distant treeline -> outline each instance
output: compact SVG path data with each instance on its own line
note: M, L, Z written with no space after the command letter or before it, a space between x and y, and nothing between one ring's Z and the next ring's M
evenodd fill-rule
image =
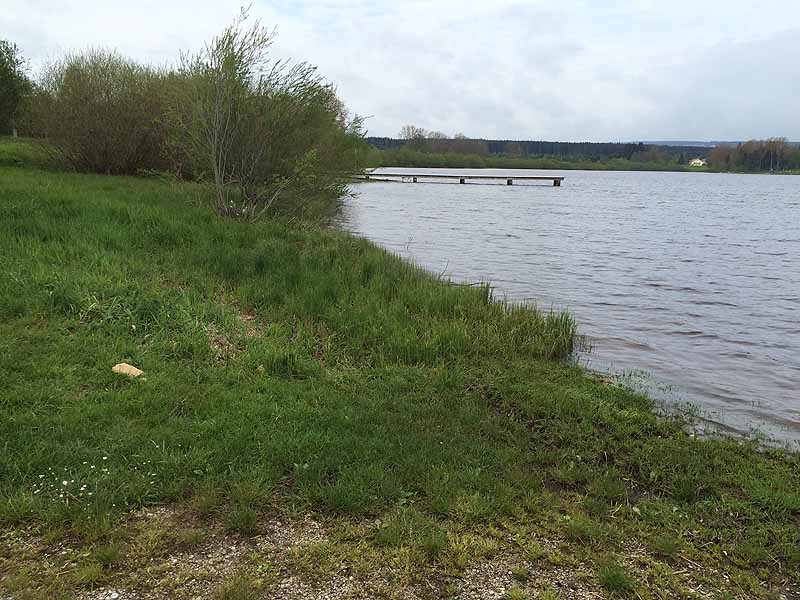
M460 134L451 136L435 131L430 131L411 125L405 125L397 138L383 137L366 137L371 149L366 161L370 166L504 168L647 170L686 170L700 168L719 171L756 172L783 172L800 170L800 147L782 138L749 141L737 144L721 143L715 147L663 144L530 141L472 139ZM707 165L691 165L697 159L707 160Z
M709 159L709 166L715 170L728 171L775 171L779 172L800 170L800 148L795 144L790 143L784 138L771 138L766 140L753 140L735 145L721 145L716 147L711 151Z
M614 158L598 160L576 158L538 157L518 158L499 155L488 155L464 154L453 152L441 153L425 152L404 148L393 150L379 150L373 147L366 157L365 163L370 167L452 168L536 169L561 170L618 170L687 171L692 168L688 165L680 164L675 160L669 162L661 161L631 160L623 158Z
M450 137L445 134L408 125L402 128L399 138L381 137L366 137L367 143L380 150L394 150L405 149L438 154L452 153L482 156L500 156L510 158L548 158L590 160L626 159L641 162L667 162L674 161L682 165L694 158L708 158L711 148L695 146L647 145L641 142L635 143L607 142L570 142L519 140L470 139L461 134Z

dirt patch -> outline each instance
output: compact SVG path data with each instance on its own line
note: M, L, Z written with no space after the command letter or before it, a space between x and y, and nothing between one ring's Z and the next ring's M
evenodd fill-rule
M229 338L219 331L218 327L213 322L205 326L206 335L209 341L209 345L214 352L217 360L223 360L235 354L237 350L236 346Z
M453 600L498 600L506 598L511 590L515 589L525 593L531 598L537 598L546 588L556 593L558 598L580 600L602 598L604 594L585 578L578 576L574 569L562 568L544 568L537 564L516 560L512 557L505 556L479 563L467 569L461 578ZM519 573L526 573L523 580Z
M237 307L230 305L228 306L236 312L236 316L241 326L241 332L232 336L222 332L216 323L210 323L205 326L205 332L208 339L209 345L218 360L222 361L239 353L242 349L241 339L237 342L236 337L252 338L257 337L263 334L263 329L259 324L255 315L247 313L242 313L238 311Z
M202 516L188 508L162 507L135 511L106 538L90 542L64 535L53 541L34 528L0 531L0 598L72 596L83 600L142 600L240 598L259 598L325 600L365 599L432 600L442 598L458 600L501 600L514 590L534 600L547 590L562 600L583 600L604 598L594 568L569 556L562 541L537 538L538 557L526 554L511 540L502 541L498 553L487 554L449 573L434 561L424 567L424 572L403 570L402 564L385 560L367 542L380 520L353 522L326 519L310 513L289 516L280 514L263 515L257 526L258 534L248 537L226 531L220 518ZM703 573L683 561L672 573L676 580L672 593L691 590L697 598L718 597L719 590L710 589ZM627 542L621 552L623 567L643 586L649 586L646 573L651 556L642 545ZM110 543L120 546L119 558L99 569L97 547ZM84 582L75 575L88 565L95 565L97 578ZM775 598L798 600L800 596L795 588L787 588Z
M304 515L295 520L277 518L269 520L260 526L266 532L254 538L255 546L260 550L266 552L284 552L293 547L303 544L322 542L327 540L327 534L322 524L314 519L309 515Z
M261 330L257 321L257 317L253 314L240 312L238 317L244 328L244 333L245 337L254 337L261 334Z

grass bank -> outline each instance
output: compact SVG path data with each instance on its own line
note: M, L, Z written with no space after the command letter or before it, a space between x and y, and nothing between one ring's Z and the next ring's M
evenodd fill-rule
M575 327L571 317L496 304L486 287L450 286L364 241L310 225L270 221L250 225L219 219L201 202L205 189L158 180L82 175L3 165L0 169L0 381L0 597L65 597L112 588L148 597L205 595L226 598L370 595L376 597L485 597L491 589L510 598L608 597L773 597L796 590L800 565L800 458L731 439L699 439L686 432L683 421L655 416L650 401L558 360L570 351ZM110 372L122 360L143 369L144 377L127 380Z

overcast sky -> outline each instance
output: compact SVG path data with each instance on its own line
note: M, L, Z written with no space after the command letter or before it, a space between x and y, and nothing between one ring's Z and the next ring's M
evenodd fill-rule
M369 116L369 134L395 136L404 123L472 137L563 140L734 140L781 135L800 141L800 5L799 0L641 0L637 1L591 0L393 1L377 0L253 0L251 13L279 30L275 54L317 64L353 112ZM92 46L114 48L131 57L159 64L173 62L181 50L195 50L236 17L243 0L0 0L0 36L18 44L35 67L66 51Z

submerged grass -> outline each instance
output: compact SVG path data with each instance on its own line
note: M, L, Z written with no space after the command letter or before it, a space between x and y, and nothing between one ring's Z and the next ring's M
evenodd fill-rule
M118 565L120 545L108 539L119 517L140 506L182 503L240 536L258 532L261 512L283 506L301 507L351 520L379 515L384 520L358 547L458 573L489 542L468 542L488 523L512 533L498 537L532 560L588 560L606 588L622 594L637 584L600 555L623 552L630 539L653 549L653 564L664 570L683 559L728 573L732 588L757 594L786 585L800 573L800 464L796 456L730 439L696 439L679 421L655 416L649 399L603 383L576 367L556 360L570 354L576 327L571 317L493 302L488 289L449 285L355 237L310 226L271 221L250 225L220 220L196 201L203 189L154 180L69 174L0 166L0 276L0 445L0 523L6 532L28 526L95 534L98 549L75 577L87 585ZM143 378L128 381L111 373L111 366L124 360L144 370ZM569 553L552 553L537 545L542 536L562 541ZM8 573L15 557L1 553ZM646 574L636 579L665 587Z

